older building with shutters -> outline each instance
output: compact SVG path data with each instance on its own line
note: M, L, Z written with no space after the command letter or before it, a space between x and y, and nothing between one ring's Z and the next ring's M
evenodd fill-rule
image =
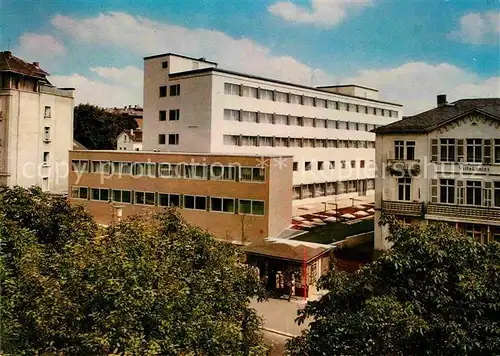
M438 107L376 129L376 159L377 171L375 200L376 204L375 248L379 250L389 249L390 245L387 241L388 231L387 226L379 226L378 222L382 214L394 215L405 223L429 223L435 221L443 221L482 242L500 239L500 98L476 99L463 99L448 104L445 95L438 95Z

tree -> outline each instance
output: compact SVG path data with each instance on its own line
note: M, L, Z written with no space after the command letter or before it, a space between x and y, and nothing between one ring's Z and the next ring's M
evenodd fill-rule
M393 221L389 221L393 248L355 274L333 271L320 280L320 286L330 291L318 301L310 302L300 314L298 321L302 322L307 316L313 319L308 330L287 344L288 354L293 355L489 355L500 354L500 244L496 242L483 245L444 224L404 227Z
M80 228L94 235L88 239L80 231L75 239L60 239L66 242L57 248L40 239L39 224L25 225L25 217L34 213L30 206L51 198L16 190L20 198L16 207L11 207L8 214L0 214L0 273L2 292L0 297L1 317L0 353L21 355L44 354L89 355L264 355L267 351L259 329L260 321L249 305L250 298L260 292L256 278L250 269L240 262L242 257L233 245L217 241L209 234L187 224L175 210L170 209L153 217L134 217L108 227L101 235L84 223ZM13 202L16 192L4 191ZM4 199L0 205L5 210ZM62 212L71 211L71 206Z
M74 108L74 139L89 149L94 149L109 150L116 149L116 140L120 133L137 128L137 123L131 115L112 113L93 105L87 104L80 104Z

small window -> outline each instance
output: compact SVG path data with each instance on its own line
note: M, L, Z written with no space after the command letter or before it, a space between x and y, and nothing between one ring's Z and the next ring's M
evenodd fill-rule
M46 166L49 165L49 152L43 152L43 155L42 164Z
M88 173L89 169L89 165L87 160L72 160L72 164L71 169L73 172L84 173Z
M91 189L91 200L104 201L109 201L109 191L108 189L92 188Z
M178 109L172 109L174 110L169 110L169 121L178 121L180 118L180 110Z
M360 163L360 168L365 168L365 160L361 160Z
M193 164L187 165L188 164L184 165L184 178L189 179L207 179L208 174L208 166L204 165L197 165Z
M344 169L346 168L346 161L345 160L341 160L341 168Z
M131 203L131 191L123 190L112 190L112 200L113 202L126 203Z
M166 97L167 95L167 86L160 86L159 89L159 96L162 97Z
M179 143L179 134L169 134L168 139L168 144L171 145L178 145Z
M177 85L171 85L170 88L170 96L179 96L180 94L180 84L175 84Z
M88 188L86 187L71 187L71 198L80 199L88 199Z
M355 168L356 166L356 161L355 160L351 160L351 168Z
M411 199L411 178L399 178L398 181L398 200L403 201L410 201Z
M221 180L234 181L236 178L236 167L225 166L215 165L211 165L210 168L210 179L213 180Z
M199 210L206 210L206 202L207 198L204 196L202 196L184 195L184 208L186 209Z
M225 212L234 213L235 211L235 199L231 198L224 198L212 197L210 198L211 202L211 205L210 210L212 211L221 212Z
M324 165L323 162L324 161L318 161L317 164L317 170L323 170Z
M50 127L44 127L44 140L45 142L49 142L51 140L50 135Z
M256 167L241 167L240 172L240 179L241 181L254 182L264 182L265 180L265 170L264 168Z
M252 200L240 199L239 202L239 213L242 214L260 215L264 215L265 213L265 208L264 210L265 205L264 201L256 201Z
M51 116L51 107L49 106L45 106L44 113L44 117L46 118L50 118Z
M171 194L159 193L158 196L158 205L161 206L165 207L172 206L180 206L180 195L178 194Z
M135 204L142 205L155 205L155 193L151 192L143 192L137 191L135 192L134 193L134 200Z
M182 165L180 164L164 163L159 163L158 168L158 176L161 177L178 178L182 177Z
M298 162L293 162L293 171L298 171Z
M311 163L310 161L306 161L304 165L305 172L306 171L310 171L312 167L311 168Z
M49 191L49 181L48 177L43 177L42 180L42 190L45 191Z
M159 121L166 121L166 110L160 110L159 113Z
M158 137L158 144L164 145L165 143L166 145L166 135L164 134L159 134Z
M167 69L168 67L168 61L164 61L161 63L162 69Z
M329 169L335 169L335 161L330 161L329 164Z

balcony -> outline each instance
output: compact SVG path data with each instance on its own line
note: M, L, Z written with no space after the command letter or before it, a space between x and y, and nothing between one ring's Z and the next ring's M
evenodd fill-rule
M419 174L421 170L420 160L414 160L392 159L388 159L386 168L388 172L392 175L401 176L415 176Z
M422 203L418 202L396 201L382 201L382 212L386 214L397 215L413 216L420 217L423 215L423 207Z
M453 205L434 203L429 203L427 206L427 215L440 216L452 217L460 219L482 220L500 222L500 208L476 206Z

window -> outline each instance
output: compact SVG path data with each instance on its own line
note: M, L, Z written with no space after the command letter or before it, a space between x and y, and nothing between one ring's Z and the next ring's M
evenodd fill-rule
M466 224L465 228L467 236L471 237L476 240L481 241L482 230L481 225L475 224Z
M109 201L109 191L108 189L96 188L91 188L91 200L102 201Z
M135 191L134 194L134 203L140 205L155 205L155 193L151 192L147 192Z
M346 161L345 160L341 160L341 169L345 169L346 167Z
M204 165L185 165L184 168L184 178L191 179L207 179L208 166Z
M284 102L288 102L288 94L283 92L276 91L275 94L275 101Z
M158 144L164 145L165 143L166 145L166 135L164 134L159 134L158 137Z
M168 144L171 145L178 145L179 143L179 134L169 134L168 139Z
M113 202L126 203L131 203L131 191L125 190L112 190L112 200Z
M44 166L48 166L49 164L49 152L43 152L42 163Z
M275 122L273 123L278 124L287 125L287 116L285 115L281 115L277 114L276 116L275 114ZM500 160L500 157L499 158Z
M455 160L455 139L440 139L440 160L444 162L454 162Z
M395 150L395 159L400 160L414 160L415 158L415 141L408 141L396 140L395 142L394 140ZM406 149L406 156L405 153L405 147Z
M170 96L179 96L180 94L180 84L170 85Z
M241 181L254 182L264 182L265 180L265 170L264 168L254 167L241 167L240 172L240 179Z
M230 95L240 95L240 85L229 83L225 83L224 86L224 90L225 94Z
M311 164L311 162L310 161L306 161L304 167L305 171L310 171L312 167Z
M71 198L80 199L88 199L88 188L86 187L78 187L72 186L71 189Z
M323 161L318 161L317 164L317 170L323 170L323 165L324 167Z
M116 174L122 175L123 174L131 174L132 172L132 163L130 162L113 162L113 173Z
M108 161L92 161L91 164L91 172L94 173L109 174L111 170L111 163Z
M160 110L159 113L159 121L166 121L166 110Z
M240 141L240 136L238 135L223 135L223 144L225 145L229 145L238 146Z
M314 104L314 98L306 96L304 96L303 99L303 105L309 106L313 106Z
M409 160L414 160L415 158L415 141L406 141L406 159Z
M267 113L260 113L259 119L259 123L265 123L272 124L273 122L273 114Z
M329 169L335 169L335 161L330 161L329 164Z
M199 210L206 210L207 197L203 196L184 195L184 208L186 209Z
M398 200L404 201L408 201L411 200L411 178L398 178Z
M357 184L358 182L353 180L351 181L346 182L348 183L348 193L356 192L357 190Z
M254 122L252 123L258 122L257 117L257 112L241 111L242 112L235 110L229 110L228 114L228 118L225 120L235 121L239 121L241 118L241 121L246 122Z
M83 173L87 173L89 170L88 160L72 160L72 165L71 170L74 172Z
M298 162L293 162L293 171L298 171Z
M316 106L319 107L326 108L326 100L324 99L316 98Z
M262 99L269 100L273 100L274 94L275 93L271 90L264 89L260 89L260 91L259 98Z
M211 165L210 170L210 179L215 180L219 180L234 181L236 178L236 167Z
M210 200L211 206L210 204L210 209L211 211L222 212L234 213L235 211L235 199L231 198L225 198L211 197Z
M158 205L163 207L172 206L180 206L180 195L178 194L173 194L159 193L158 196Z
M472 162L481 163L482 161L482 139L468 139L466 140L467 146L467 162Z
M494 162L496 163L500 163L500 139L495 139L494 142Z
M160 64L162 65L162 69L164 69L168 68L168 61L164 61Z
M351 160L351 168L355 168L356 166L356 161L355 160Z
M239 121L240 119L240 111L238 110L224 109L224 120L235 121ZM256 120L255 118L254 123Z
M265 213L264 205L265 205L264 201L249 200L241 199L239 201L239 213L243 214L260 215L264 215Z
M496 181L495 183L494 181L494 204L496 207L500 207L500 181Z
M156 175L156 171L155 173L156 168L156 164L154 163L137 163L137 162L132 164L132 173L134 176L147 177L155 177Z
M302 99L300 95L293 94L289 94L289 97L290 103L295 104L301 104L302 100Z
M440 201L441 203L454 204L455 202L455 180L451 179L441 179L440 182Z
M178 178L182 177L182 165L178 164L166 163L159 163L158 168L158 176L161 177Z
M360 168L365 168L365 160L360 160Z
M44 127L44 138L43 136L44 141L49 142L51 140L50 137L50 127Z
M178 121L180 118L180 110L178 109L171 109L173 110L169 110L169 121Z
M49 191L49 178L47 177L43 177L42 180L42 191Z
M51 107L49 106L45 106L44 111L44 118L50 118L51 116Z
M258 96L258 89L254 87L251 87L243 86L242 91L242 96L254 98L257 98Z
M162 97L166 97L167 95L167 86L160 86L159 89L159 96Z
M478 206L482 205L482 188L481 181L467 181L466 184L466 204L470 205L474 205Z

